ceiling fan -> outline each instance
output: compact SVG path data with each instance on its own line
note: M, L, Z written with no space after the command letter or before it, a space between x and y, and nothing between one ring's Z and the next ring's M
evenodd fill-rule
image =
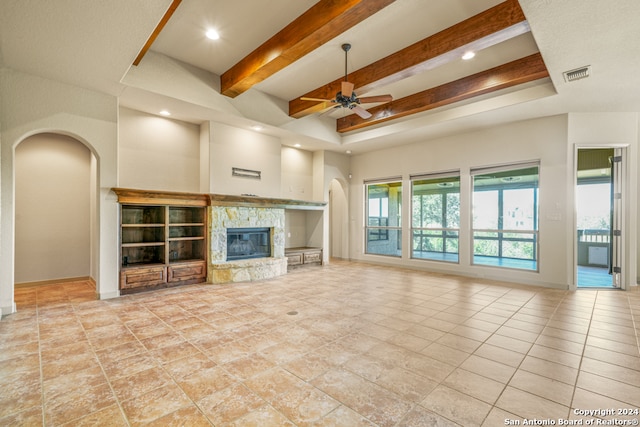
M354 90L354 83L348 82L347 79L347 58L351 45L346 43L341 45L345 53L345 78L341 85L341 91L338 91L334 99L323 99L302 97L301 100L323 102L328 102L338 104L330 108L346 108L354 111L359 116L364 119L370 118L372 114L359 105L363 103L370 103L389 102L393 99L391 95L384 95L364 97L358 98Z

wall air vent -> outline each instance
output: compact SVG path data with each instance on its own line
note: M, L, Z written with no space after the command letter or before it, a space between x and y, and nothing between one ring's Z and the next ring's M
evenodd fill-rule
M566 82L570 82L589 77L591 73L591 66L585 66L580 68L564 72L563 75Z

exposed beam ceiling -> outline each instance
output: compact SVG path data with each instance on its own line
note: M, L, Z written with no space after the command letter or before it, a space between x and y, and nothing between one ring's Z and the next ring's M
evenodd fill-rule
M321 0L316 4L232 67L221 75L221 93L233 98L309 53L395 1L396 0Z
M463 51L470 50L478 51L531 31L517 0L508 0L493 7L375 62L348 75L348 81L354 83L356 90L361 95L389 84L424 72L460 58ZM289 102L289 115L298 118L315 113L335 104L304 101L297 97ZM341 78L300 96L321 99L333 99L339 90L343 79ZM375 122L373 118L366 122L358 124L358 128L363 127Z
M182 1L183 0L173 0L172 3L148 39L136 58L133 63L134 66L138 66L142 59L158 36L164 27L176 10Z
M448 83L375 107L367 109L373 116L365 120L354 114L337 119L337 131L342 133L436 108L485 94L548 77L548 72L540 54L538 53L521 59Z

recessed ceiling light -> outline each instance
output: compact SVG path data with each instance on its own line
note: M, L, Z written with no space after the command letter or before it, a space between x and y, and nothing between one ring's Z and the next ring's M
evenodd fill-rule
M345 154L346 152L346 154L350 154L353 152L350 150L346 150Z
M258 125L255 125L251 126L251 129L256 131L260 131L264 128L262 126Z
M462 55L462 59L465 60L469 60L475 57L475 52L471 51L467 51Z
M297 143L293 145L295 146L294 147L298 148L301 147L301 144Z
M169 116L172 114L167 110L163 110L159 112L160 115L165 116Z
M210 29L206 31L206 37L209 39L214 40L218 40L220 37L219 33L214 29Z

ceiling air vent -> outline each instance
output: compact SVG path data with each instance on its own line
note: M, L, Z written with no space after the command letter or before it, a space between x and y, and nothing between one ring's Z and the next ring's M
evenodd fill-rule
M586 78L590 76L590 66L585 66L580 68L564 72L563 74L566 82L570 82Z

